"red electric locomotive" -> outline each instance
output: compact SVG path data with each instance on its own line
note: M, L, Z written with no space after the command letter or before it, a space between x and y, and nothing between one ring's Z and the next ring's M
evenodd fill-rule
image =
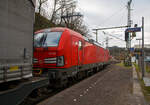
M58 87L65 85L68 81L69 80L76 79L80 79L88 75L94 71L96 71L101 67L102 67L107 64L108 64L110 56L109 57L109 52L108 50L103 48L97 43L92 40L87 39L89 38L84 37L80 34L67 28L52 28L50 29L45 29L35 32L34 39L34 73L37 74L45 74L49 76L50 84L51 86Z

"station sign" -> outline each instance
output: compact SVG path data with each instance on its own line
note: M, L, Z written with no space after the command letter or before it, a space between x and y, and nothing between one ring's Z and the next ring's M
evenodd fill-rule
M134 52L134 48L130 48L130 51L133 52Z
M137 27L135 28L128 28L127 27L126 32L140 32L141 31L141 27Z

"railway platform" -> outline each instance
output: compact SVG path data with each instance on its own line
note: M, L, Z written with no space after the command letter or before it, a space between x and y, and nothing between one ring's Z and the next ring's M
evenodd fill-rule
M126 68L118 66L114 64L115 65L110 65L106 67L103 71L99 72L96 74L76 84L69 88L68 88L61 92L37 104L38 105L147 105L141 92L140 87L138 84L137 79L137 77L135 72L136 71L131 68Z

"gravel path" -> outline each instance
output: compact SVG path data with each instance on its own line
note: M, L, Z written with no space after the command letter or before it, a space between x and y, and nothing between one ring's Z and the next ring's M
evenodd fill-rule
M114 65L109 65L102 71L94 75L67 89L44 101L38 104L39 105L144 105L143 102L144 101L141 101L137 103L136 99L132 93L133 81L132 76L132 69L129 69L121 67Z

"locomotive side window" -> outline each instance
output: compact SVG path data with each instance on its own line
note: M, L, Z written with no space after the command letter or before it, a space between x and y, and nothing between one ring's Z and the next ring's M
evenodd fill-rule
M81 51L82 47L82 43L83 42L79 41L79 48Z

